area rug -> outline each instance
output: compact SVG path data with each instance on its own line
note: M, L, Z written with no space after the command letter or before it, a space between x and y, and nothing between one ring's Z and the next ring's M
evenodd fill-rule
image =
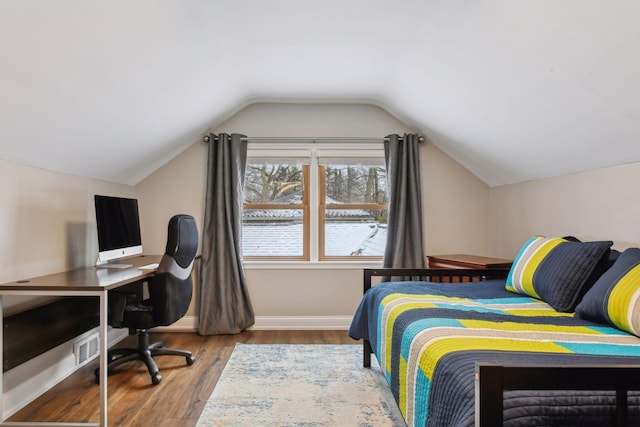
M362 367L362 345L285 345L237 344L197 423L197 427L212 426L345 426L376 427L385 426L406 427L387 384L374 358L372 358L372 369Z

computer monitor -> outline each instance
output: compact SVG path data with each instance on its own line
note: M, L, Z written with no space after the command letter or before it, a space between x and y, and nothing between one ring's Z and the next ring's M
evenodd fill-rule
M123 268L130 267L130 264L120 264L108 263L108 261L142 253L142 247L138 207L138 203L136 199L98 195L94 195L99 252L96 265L102 267Z

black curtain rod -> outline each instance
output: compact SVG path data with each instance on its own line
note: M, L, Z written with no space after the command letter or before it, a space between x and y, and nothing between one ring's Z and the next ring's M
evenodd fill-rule
M256 142L260 141L267 142L311 142L313 143L318 142L338 142L342 141L349 142L369 143L374 142L383 142L388 140L388 138L360 137L285 137L243 137L242 140L249 142L255 141ZM210 142L210 136L208 135L203 136L203 141L206 143ZM420 143L425 142L425 137L420 135L418 139ZM400 137L400 141L404 138Z

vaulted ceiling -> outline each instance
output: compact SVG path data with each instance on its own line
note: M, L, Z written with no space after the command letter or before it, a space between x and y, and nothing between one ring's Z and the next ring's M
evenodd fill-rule
M1 0L0 5L0 158L57 171L130 184L136 183L241 108L253 102L269 100L329 102L363 102L379 105L412 127L491 186L640 161L640 2L633 0L320 0L108 0Z

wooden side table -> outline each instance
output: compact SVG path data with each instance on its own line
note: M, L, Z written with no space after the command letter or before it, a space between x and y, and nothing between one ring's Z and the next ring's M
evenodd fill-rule
M512 260L480 256L464 254L453 254L451 255L442 255L428 256L428 264L429 268L456 268L479 269L504 268L510 268L512 264Z
M428 264L429 268L465 269L478 269L482 270L487 269L510 268L512 264L512 260L464 254L451 254L449 255L442 255L428 256ZM477 281L475 277L473 281Z

